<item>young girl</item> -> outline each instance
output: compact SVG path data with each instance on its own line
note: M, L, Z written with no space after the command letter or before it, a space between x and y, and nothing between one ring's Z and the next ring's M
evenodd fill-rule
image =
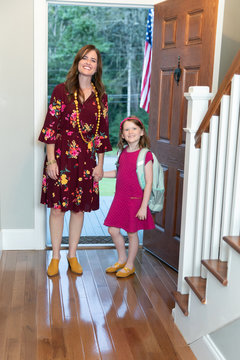
M118 261L113 265L106 269L106 273L116 273L116 277L127 277L135 272L134 263L138 250L139 241L137 231L143 229L153 229L155 226L148 204L152 187L153 165L153 158L150 151L147 153L145 163L145 175L146 185L144 191L140 187L137 176L136 169L137 158L141 148L145 147L149 148L150 143L143 124L136 116L131 116L124 119L120 125L119 140L118 147L122 151L119 158L119 166L118 170L104 172L104 177L111 178L117 177L116 188L116 192L108 214L103 225L109 226L108 230L116 247L118 254ZM128 234L129 244L128 257L126 253L124 239L119 229L124 229Z

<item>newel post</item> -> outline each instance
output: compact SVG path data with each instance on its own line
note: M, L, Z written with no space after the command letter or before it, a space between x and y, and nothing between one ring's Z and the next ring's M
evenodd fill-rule
M184 279L185 276L192 276L195 244L196 206L197 202L198 170L199 157L200 149L195 148L195 135L208 109L209 101L212 97L212 95L209 91L209 87L201 87L195 86L189 88L189 92L184 94L188 101L187 120L187 126L184 130L186 134L185 159L184 164L184 178L183 189L182 212L181 222L180 243L179 265L178 282L178 291L184 294L188 293L188 286Z

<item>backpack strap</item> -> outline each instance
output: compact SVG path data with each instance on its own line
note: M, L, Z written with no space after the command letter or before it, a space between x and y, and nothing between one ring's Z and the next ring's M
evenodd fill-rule
M136 167L136 170L138 178L139 184L142 190L145 188L145 161L147 153L150 151L148 148L142 148L139 153L138 155Z
M119 150L117 152L117 159L115 163L117 171L118 171L119 163L120 156L122 152L123 151Z

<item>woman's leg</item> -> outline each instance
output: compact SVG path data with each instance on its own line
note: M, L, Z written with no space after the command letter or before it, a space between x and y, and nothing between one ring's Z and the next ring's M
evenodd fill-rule
M60 209L56 209L52 208L51 209L49 220L51 238L53 254L52 258L59 259L60 257L60 249L61 245L63 228L64 220L64 213L63 211L62 213Z
M134 267L134 262L138 252L139 244L138 233L136 232L134 233L128 233L129 245L128 251L128 255L127 262L125 266L130 269L133 269Z
M69 258L76 257L76 252L80 237L82 229L84 217L84 213L82 212L75 212L71 211L71 213L69 225L69 249L68 256Z
M125 262L127 258L125 246L125 242L123 237L121 233L120 234L120 229L115 227L109 227L108 230L109 234L110 234L115 245L118 253L118 262L121 264L125 263Z

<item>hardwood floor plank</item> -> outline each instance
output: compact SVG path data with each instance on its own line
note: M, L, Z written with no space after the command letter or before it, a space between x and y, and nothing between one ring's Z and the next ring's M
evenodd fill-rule
M92 275L90 266L87 259L85 250L85 259L83 259L83 254L80 250L78 253L80 261L84 267L83 279L84 287L86 292L89 308L94 326L96 336L102 359L107 360L114 359L115 354L115 350L112 341L111 336L104 314L98 294L96 290L96 286Z
M22 319L21 345L21 353L20 358L21 360L30 359L36 359L37 347L37 339L36 313L36 305L37 283L37 278L35 268L37 261L38 251L27 251L27 266L25 280L25 286L24 301Z
M1 261L3 261L2 268L2 274L0 286L0 327L0 344L1 354L5 354L7 350L6 348L7 344L8 333L6 332L6 328L8 328L8 324L9 316L11 312L11 306L13 294L13 290L15 278L15 273L17 253L15 251L10 254L10 252L4 252Z
M53 358L52 343L52 339L50 319L50 297L49 280L46 273L46 270L50 260L50 251L47 252L43 250L44 251L39 251L37 273L37 281L38 285L37 300L36 316L37 328L37 360L50 360Z
M16 266L14 275L15 275L12 291L12 300L10 304L11 308L8 316L7 323L5 330L6 336L6 344L5 355L2 357L5 359L12 360L16 360L20 359L20 353L21 345L20 338L22 326L22 313L24 302L25 277L27 264L26 257L19 253L16 253Z

